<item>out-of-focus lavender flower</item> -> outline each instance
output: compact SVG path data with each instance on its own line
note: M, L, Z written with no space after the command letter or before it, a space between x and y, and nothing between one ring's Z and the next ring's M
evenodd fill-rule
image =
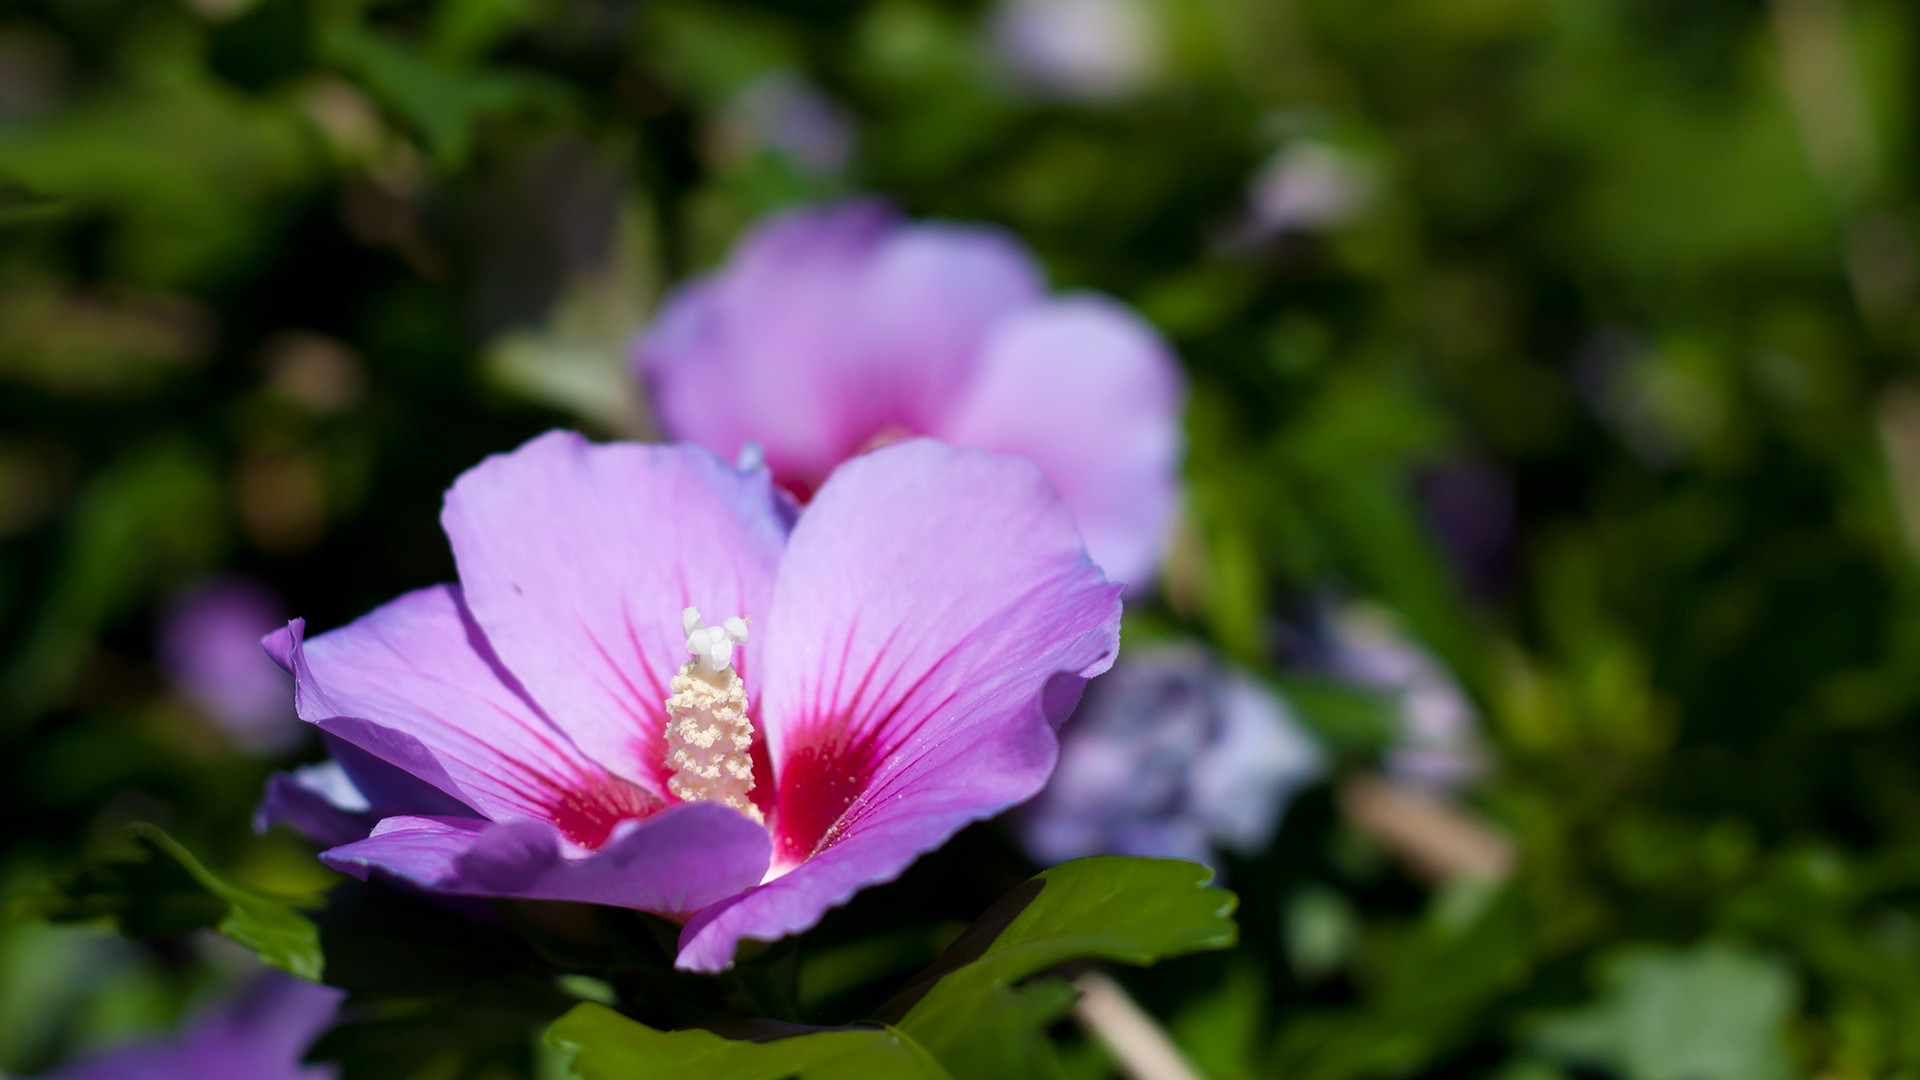
M51 1080L328 1080L338 1074L332 1066L302 1066L301 1060L310 1044L333 1021L343 993L274 972L256 977L234 997L208 1012L174 1037L122 1047L79 1062L53 1074Z
M1092 564L1061 498L1029 461L917 439L872 451L838 468L799 515L764 468L735 469L700 447L593 443L557 431L472 468L450 488L442 515L461 581L402 596L347 626L308 640L298 619L268 640L273 655L294 674L298 714L324 732L340 770L308 770L274 781L260 823L283 820L336 845L321 855L327 865L364 877L379 873L440 894L599 902L685 919L677 964L689 970L724 970L742 939L769 941L803 930L864 886L889 880L962 827L1029 799L1043 787L1058 755L1054 727L1117 651L1121 592Z
M174 688L202 709L237 747L253 753L274 754L291 749L308 736L289 704L291 681L260 648L261 636L286 622L287 614L278 597L267 586L247 577L227 577L204 584L177 598L163 613L156 642L157 661Z
M861 200L775 217L749 232L720 271L678 290L637 345L634 358L665 431L733 460L757 445L776 482L804 501L843 460L912 435L1024 456L1038 466L1069 506L1093 557L1113 581L1149 583L1170 538L1178 501L1184 380L1168 343L1138 315L1111 299L1088 294L1048 297L1039 265L1013 237L987 227L905 222L883 203Z
M1482 774L1488 765L1478 730L1478 711L1450 673L1425 649L1404 635L1389 612L1369 604L1352 604L1324 613L1309 664L1338 679L1395 696L1399 705L1399 725L1382 764L1390 774L1414 783L1443 788L1456 787Z
M1296 139L1280 149L1256 173L1248 184L1249 239L1264 239L1291 233L1312 233L1334 228L1353 220L1369 206L1375 197L1376 181L1373 172L1351 152L1330 143L1314 139Z
M719 152L726 157L739 160L765 153L780 157L800 171L819 177L837 176L844 171L853 153L855 126L850 114L817 86L790 72L774 72L756 79L736 95L722 113L717 134Z
M1002 0L991 17L990 33L997 55L1020 90L1035 96L1076 101L1108 101L1123 98L1143 88L1157 74L1161 63L1161 29L1146 0Z
M1036 860L1047 864L1101 853L1184 858L1212 864L1220 850L1252 855L1267 846L1292 796L1322 773L1325 755L1278 695L1197 645L1153 648L1132 652L1093 684L1062 732L1060 763L1046 791L1015 819L1023 844Z

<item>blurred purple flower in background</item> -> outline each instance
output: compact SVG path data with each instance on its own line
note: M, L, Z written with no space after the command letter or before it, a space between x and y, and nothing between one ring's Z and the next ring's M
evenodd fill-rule
M302 1066L301 1059L310 1045L332 1022L344 993L338 990L308 983L276 971L255 977L230 999L216 1006L173 1037L121 1047L82 1061L50 1075L50 1080L328 1080L338 1074L332 1066Z
M821 177L837 176L845 170L853 153L855 129L851 115L820 88L794 73L782 71L766 74L752 81L732 99L719 119L716 148L723 157L738 161L764 153L780 157L802 172Z
M775 217L747 233L722 269L677 291L636 346L635 363L667 434L706 446L730 460L757 446L777 482L804 501L840 462L880 445L917 435L1026 457L1039 467L1070 507L1090 552L1112 581L1148 583L1170 539L1179 496L1184 379L1167 342L1133 311L1106 297L1086 293L1047 297L1041 268L1011 235L983 226L903 221L883 203L862 200Z
M246 577L225 577L199 586L177 598L162 614L156 641L156 659L164 675L178 692L198 706L239 749L266 756L291 750L308 736L304 726L298 723L290 703L291 681L261 649L261 636L285 624L288 615L279 598L264 584Z
M1404 634L1389 611L1369 604L1351 604L1322 611L1306 665L1351 684L1389 694L1398 701L1398 724L1382 763L1389 774L1411 782L1437 788L1454 788L1483 774L1489 763L1478 732L1478 711L1451 674L1424 648Z
M1037 861L1050 864L1084 856L1114 854L1183 858L1213 864L1220 849L1250 856L1268 845L1294 793L1320 777L1325 763L1321 749L1278 695L1197 645L1136 649L1094 683L1061 734L1060 764L1046 790L1015 819L1022 843Z
M322 854L327 865L365 877L378 872L438 893L607 903L686 920L677 963L688 970L725 970L740 939L771 941L809 927L864 886L889 880L961 828L1031 798L1045 783L1058 755L1054 727L1117 651L1121 591L1093 566L1059 497L1028 461L919 439L877 450L839 468L796 520L765 469L736 470L699 447L591 443L556 431L468 470L449 490L442 516L461 581L406 594L345 627L307 640L298 619L268 642L295 678L299 715L325 732L341 770L309 769L275 781L261 823L286 820L322 840L351 840Z
M1319 232L1345 224L1360 215L1375 199L1377 182L1372 171L1352 152L1318 139L1296 139L1280 149L1257 171L1249 183L1249 231L1256 239L1297 232Z
M993 12L989 30L996 55L1018 89L1037 97L1088 102L1120 100L1145 87L1158 73L1161 63L1162 30L1147 0L1002 0Z

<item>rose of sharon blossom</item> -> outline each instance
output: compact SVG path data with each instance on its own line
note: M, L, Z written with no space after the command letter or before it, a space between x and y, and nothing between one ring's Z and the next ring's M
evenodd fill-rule
M771 940L805 929L864 886L888 880L965 825L1033 796L1056 761L1054 726L1117 651L1120 593L1087 558L1066 507L1030 462L916 439L867 454L836 471L797 518L764 469L738 470L697 446L595 445L557 431L474 467L449 489L443 514L460 582L410 593L341 629L307 640L299 620L266 644L295 675L298 713L326 733L344 777L311 772L277 782L265 813L341 841L321 858L347 873L384 875L439 893L609 903L684 920L678 966L707 972L726 968L740 939Z
M328 1080L338 1074L332 1066L304 1066L300 1061L313 1040L332 1022L344 993L274 972L258 976L239 993L171 1038L126 1046L89 1059L52 1074L52 1080Z
M1248 856L1267 846L1294 792L1316 780L1325 765L1323 752L1278 696L1199 646L1166 646L1130 654L1094 684L1062 731L1060 764L1044 793L1019 814L1021 842L1038 862L1053 863L1090 855L1115 854L1181 858L1212 864L1219 848Z
M805 501L840 463L868 449L914 435L1028 457L1058 489L1075 517L1089 551L1111 580L1144 585L1151 577L1169 539L1178 498L1183 381L1168 344L1137 315L1111 299L1089 294L1045 296L1041 270L1027 252L1002 231L978 226L904 222L880 202L856 201L775 218L748 233L721 270L678 291L637 345L635 360L662 426L671 436L705 445L730 461L758 446L776 482Z

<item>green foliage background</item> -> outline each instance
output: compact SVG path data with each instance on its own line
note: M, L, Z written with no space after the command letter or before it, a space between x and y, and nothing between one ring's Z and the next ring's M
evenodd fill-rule
M1920 1077L1920 472L1913 155L1920 23L1895 0L1150 0L1163 59L1148 85L1118 100L1075 104L1020 95L994 60L980 3L903 0L13 0L0 11L0 797L9 827L0 875L25 897L86 852L115 852L127 821L161 820L234 889L310 898L333 883L291 836L252 837L245 824L269 765L233 752L153 671L154 612L190 581L224 569L261 576L321 628L452 572L435 520L440 490L467 464L555 424L644 436L618 351L666 285L717 260L738 229L769 209L857 190L885 193L916 214L1003 222L1036 247L1060 287L1097 287L1134 303L1174 339L1191 374L1188 532L1160 597L1130 614L1130 636L1191 632L1277 680L1287 620L1327 592L1378 600L1457 675L1479 704L1498 765L1468 798L1518 844L1519 870L1504 884L1428 886L1341 818L1328 784L1299 801L1272 853L1228 867L1241 900L1238 948L1166 964L1132 986L1215 1080L1404 1077L1677 1079ZM37 1071L78 1048L164 1024L232 967L176 934L126 947L21 901L0 928L0 1070ZM851 1020L1031 871L989 825L829 921L792 959L810 1022ZM1255 242L1244 235L1249 179L1276 150L1307 140L1337 148L1368 178L1365 207L1337 226ZM738 94L773 72L807 79L856 121L849 167L823 173L730 133ZM1464 574L1431 522L1431 476L1466 462L1511 492L1511 536L1491 575ZM551 1069L530 1021L500 1055L456 1053L461 1025L403 1030L421 1076ZM1298 702L1356 770L1374 745L1338 699L1304 686ZM1063 1029L1062 1068L1101 1076L1103 1055Z

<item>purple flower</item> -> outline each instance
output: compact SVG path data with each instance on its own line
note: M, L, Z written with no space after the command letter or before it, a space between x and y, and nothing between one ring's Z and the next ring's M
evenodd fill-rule
M377 872L439 893L607 903L686 920L677 964L689 970L724 970L741 938L769 941L807 928L862 887L889 880L963 826L1030 798L1044 785L1058 754L1053 727L1117 651L1120 587L1106 583L1083 549L1065 505L1028 462L920 439L867 454L837 470L798 517L765 470L738 471L697 446L592 445L573 433L553 432L471 469L449 489L442 518L461 581L410 593L339 630L306 641L297 619L267 645L295 675L298 712L325 732L352 787L330 799L324 775L278 783L265 813L334 837L372 820L371 834L323 853L328 865L363 876Z
M1132 653L1091 686L1082 704L1062 730L1059 768L1043 794L1019 814L1021 842L1038 861L1048 864L1101 853L1183 858L1214 864L1216 848L1252 855L1267 846L1293 793L1319 777L1324 765L1323 752L1278 696L1199 646L1170 646Z
M1266 237L1293 232L1317 232L1343 225L1357 217L1375 199L1377 183L1371 171L1353 153L1326 142L1302 138L1279 150L1261 167L1249 183L1250 230L1255 236Z
M757 78L732 99L721 117L716 138L723 155L736 159L750 159L763 153L781 157L801 171L814 176L833 177L845 171L854 147L854 122L844 109L817 86L790 72L779 71Z
M1399 727L1386 753L1386 771L1404 780L1433 787L1452 789L1482 774L1488 766L1479 736L1477 710L1451 674L1426 650L1404 635L1388 611L1365 603L1322 612L1317 644L1308 664L1352 684L1387 693L1397 699Z
M992 15L991 34L996 53L1019 88L1039 97L1089 102L1123 99L1148 85L1161 65L1162 30L1144 0L1002 0Z
M722 270L678 291L636 347L636 364L667 433L708 447L729 460L758 446L776 482L804 501L841 462L876 446L915 435L1029 457L1071 507L1091 555L1112 580L1145 584L1163 552L1177 505L1183 382L1169 346L1146 322L1114 300L1090 294L1044 296L1041 269L1009 235L987 227L903 222L883 203L858 201L776 217L747 234Z
M332 1022L343 993L271 971L253 980L242 992L209 1012L173 1038L130 1045L82 1061L52 1075L59 1080L326 1080L338 1074L331 1066L303 1066L300 1061L310 1044Z
M157 658L161 669L178 691L201 708L239 748L270 755L289 750L306 736L288 704L289 680L260 650L260 636L284 624L288 615L271 589L250 578L230 577L202 585L175 601L163 614L157 639Z

